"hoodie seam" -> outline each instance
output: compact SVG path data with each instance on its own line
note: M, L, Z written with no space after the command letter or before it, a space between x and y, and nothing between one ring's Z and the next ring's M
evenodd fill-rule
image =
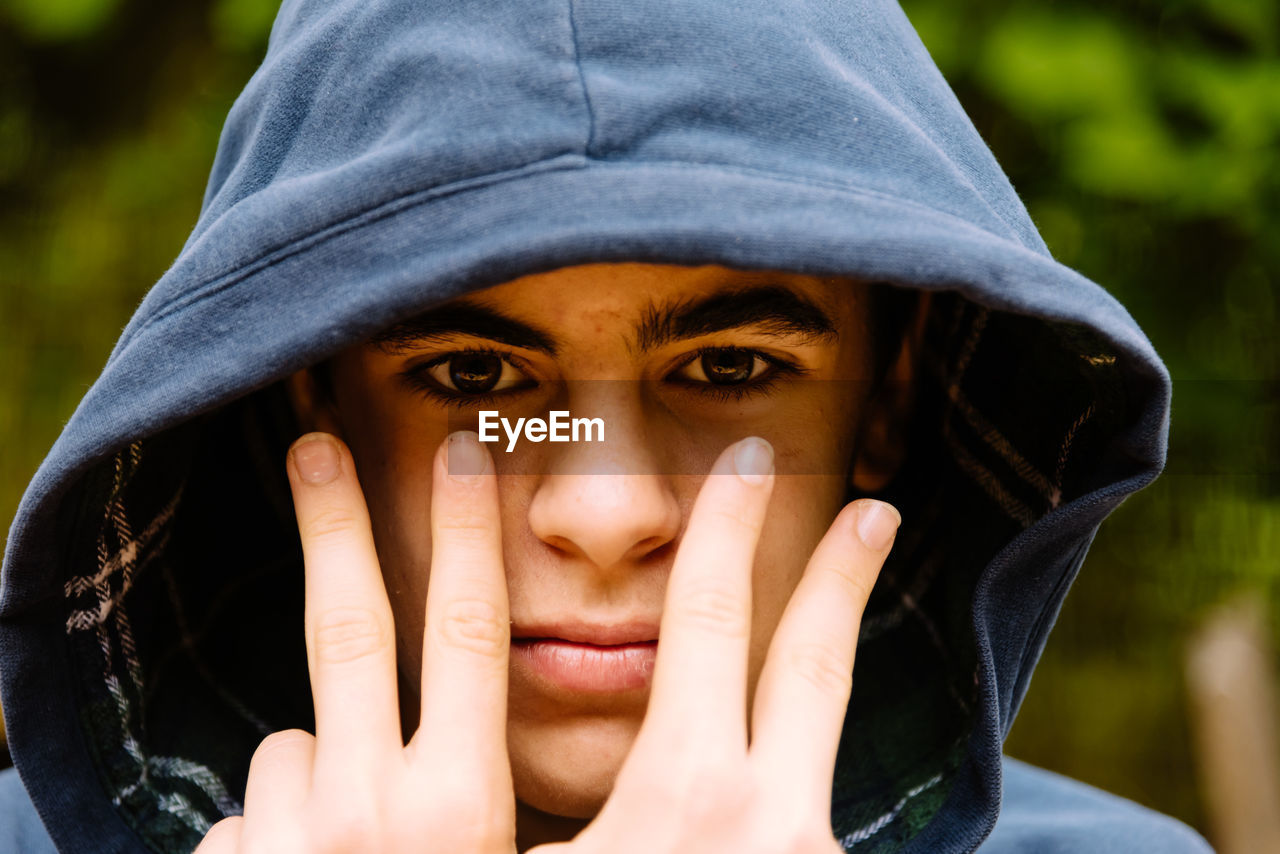
M567 0L567 9L573 53L574 62L578 77L588 121L587 135L583 149L584 156L590 157L594 145L596 122L594 109L581 59L581 51L579 39L579 32L575 12L576 0Z
M1010 244L1013 248L1046 260L1052 259L1023 244L1013 236L996 233L955 214L915 201L872 190L814 178L724 164L657 160L635 160L619 161L574 154L563 154L535 161L513 169L464 179L438 186L408 191L295 238L208 280L183 296L157 311L120 345L119 353L146 330L171 315L214 296L247 278L336 237L436 199L544 173L585 169L594 165L605 169L655 167L726 173L798 186L810 186L853 197L874 199L947 219L967 231L981 232Z

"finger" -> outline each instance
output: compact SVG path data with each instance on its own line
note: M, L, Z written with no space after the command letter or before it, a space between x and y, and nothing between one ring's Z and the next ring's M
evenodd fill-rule
M252 850L284 850L283 846L272 842L287 837L288 832L297 830L290 824L297 821L310 790L314 756L315 737L303 731L294 729L273 733L263 740L252 756L244 801L245 826L242 834L245 848Z
M215 823L206 834L192 854L232 854L239 849L240 834L243 826L243 820L241 816L229 816Z
M757 688L753 712L751 759L759 770L761 780L774 784L778 798L795 798L799 803L826 804L830 795L837 748L849 698L858 632L865 605L901 521L897 510L887 503L864 499L844 507L816 548L775 632Z
M393 748L400 749L393 620L374 547L368 514L350 453L340 441L325 433L312 433L299 439L290 450L288 468L305 560L305 632L316 719L315 772L316 780L346 777L356 774L367 780Z
M699 492L668 581L649 706L642 735L658 734L664 740L681 733L706 748L745 749L747 662L751 616L751 577L756 547L773 484L773 451L767 441L753 436L729 447L718 459Z
M497 487L492 460L474 432L462 431L452 434L435 456L432 489L432 562L427 596L423 654L421 721L414 748L423 747L439 767L483 769L490 773L509 775L506 751L506 714L510 629L509 606L502 552Z

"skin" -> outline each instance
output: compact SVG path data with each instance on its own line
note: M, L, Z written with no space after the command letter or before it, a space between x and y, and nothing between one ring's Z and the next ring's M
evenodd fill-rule
M647 850L752 850L763 840L805 851L832 851L827 802L861 610L897 527L897 511L867 499L842 508L848 488L874 489L890 475L900 451L888 437L903 414L893 400L870 400L864 289L857 283L797 275L639 264L600 264L527 276L450 304L497 309L510 320L544 333L555 353L451 326L420 324L395 338L356 346L333 359L327 380L305 371L290 386L302 423L326 433L295 444L289 464L307 565L308 644L317 712L317 734L276 734L255 754L244 818L218 824L200 851L250 850L264 838L292 850L372 850L446 838L439 850L508 851L571 838L578 851L627 850L626 839L647 838ZM509 655L511 627L570 618L607 625L639 619L661 625L653 687L603 696L560 691L513 663ZM604 443L481 445L457 429L473 428L480 407L512 418L560 409L606 421ZM791 294L748 318L670 324L675 335L654 341L646 319L726 295L736 300L766 288ZM458 367L502 372L490 401L457 400ZM868 544L857 535L874 527L877 508L884 530ZM713 383L707 370L728 365L730 376ZM727 396L725 387L754 387L748 396ZM893 376L910 369L906 348Z

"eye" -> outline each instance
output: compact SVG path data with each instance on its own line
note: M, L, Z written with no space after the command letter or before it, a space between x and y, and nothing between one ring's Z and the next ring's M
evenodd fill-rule
M433 362L426 367L426 373L440 389L449 392L480 395L503 391L517 386L526 378L521 372L499 354L485 351L466 351L451 354Z
M690 382L726 386L733 386L752 382L768 372L773 365L770 361L754 351L734 348L710 348L697 355L678 372L679 377Z

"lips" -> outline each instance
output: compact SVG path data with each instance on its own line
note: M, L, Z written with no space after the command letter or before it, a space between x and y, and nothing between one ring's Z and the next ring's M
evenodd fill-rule
M579 621L560 621L522 622L513 624L511 634L513 640L554 639L575 643L602 646L612 646L656 641L659 633L658 620L632 620L591 623Z
M644 691L649 687L656 655L658 631L657 621L636 620L609 624L562 621L512 625L512 664L555 693L592 694Z

